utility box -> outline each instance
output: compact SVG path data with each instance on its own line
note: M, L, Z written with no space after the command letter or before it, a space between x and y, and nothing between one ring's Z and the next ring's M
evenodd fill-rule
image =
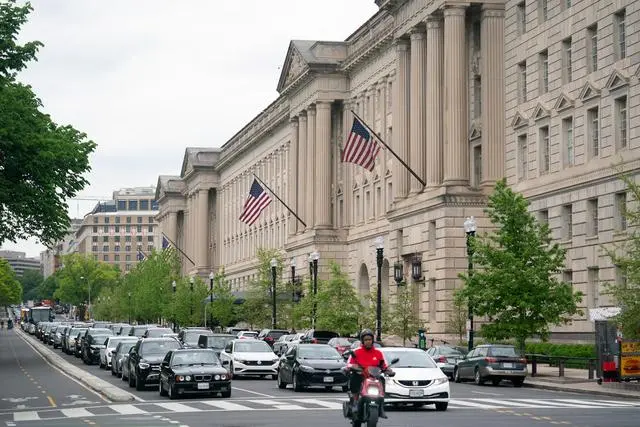
M419 329L418 332L418 348L424 350L426 350L426 331L423 329Z

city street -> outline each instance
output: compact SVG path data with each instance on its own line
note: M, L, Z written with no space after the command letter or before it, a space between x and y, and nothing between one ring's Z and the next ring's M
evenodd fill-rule
M86 366L80 360L40 343L35 344L62 355L65 360L93 375L132 393L138 399L129 403L112 403L94 393L47 363L14 329L0 331L0 374L4 380L0 402L0 424L6 426L62 427L81 426L235 426L348 426L341 413L341 402L345 396L338 388L332 393L321 389L294 394L293 389L279 390L273 380L244 378L234 379L232 399L197 397L189 397L174 401L159 396L156 387L139 392L97 366ZM380 426L420 426L429 424L455 427L508 425L533 426L551 425L592 426L636 426L640 410L640 401L589 394L558 392L529 388L514 388L506 383L498 387L469 384L451 384L452 398L447 412L437 412L431 408L417 409L388 409L388 420L381 420Z

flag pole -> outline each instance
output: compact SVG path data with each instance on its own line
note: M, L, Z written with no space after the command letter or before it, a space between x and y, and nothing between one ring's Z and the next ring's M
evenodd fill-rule
M351 109L351 113L366 127L373 137L379 140L392 155L422 184L422 186L426 186L426 183L417 174L404 160L399 157L391 147L384 142L384 140L371 129L362 118L361 118Z
M162 232L162 236L168 240L173 246L175 248L189 261L195 266L196 266L195 262L188 257L177 245L177 244L170 239L164 232Z
M307 227L306 223L280 198L271 188L260 179L257 175L253 174L253 175L257 181L258 180L269 192L273 194L276 199L301 223L305 228ZM291 182L290 185L292 184Z

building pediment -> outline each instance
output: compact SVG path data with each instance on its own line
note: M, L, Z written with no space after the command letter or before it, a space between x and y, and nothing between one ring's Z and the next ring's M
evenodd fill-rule
M609 77L605 86L610 91L626 85L628 84L628 79L619 71L614 69Z
M520 112L516 112L511 122L511 124L512 128L517 129L528 125L528 119L521 113Z
M587 81L583 87L582 88L579 94L579 99L582 101L586 101L590 99L594 98L600 95L600 90L595 87L590 81Z
M334 71L338 69L340 62L346 58L347 54L347 48L345 42L336 42L305 40L292 40L289 45L277 87L277 91L281 93L286 89L298 81L310 71Z
M567 94L563 93L561 93L559 97L557 99L554 105L554 110L558 111L563 111L567 109L571 108L574 106L574 102Z
M217 148L210 148L188 147L185 151L180 176L183 178L197 168L209 168L213 169L219 157L221 150Z
M172 194L176 194L181 195L185 188L186 187L184 182L180 176L160 175L157 182L156 189L155 199L158 200L165 196Z
M544 118L549 117L550 114L548 109L541 103L538 103L534 109L532 117L536 121L540 120Z

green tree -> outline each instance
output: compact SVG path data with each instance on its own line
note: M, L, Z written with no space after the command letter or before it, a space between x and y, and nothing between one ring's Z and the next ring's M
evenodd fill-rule
M230 284L227 280L223 270L221 270L215 275L214 280L212 293L214 300L210 307L211 317L221 326L229 326L235 323L235 319L237 318L238 305L235 304L236 298L232 292Z
M565 266L565 249L552 241L550 229L546 223L539 223L528 210L529 204L523 196L512 191L503 179L498 182L489 200L486 213L497 230L488 235L478 236L472 240L475 270L472 275L465 273L459 274L465 285L459 293L471 306L476 316L486 316L491 323L482 325L482 336L493 341L515 338L518 348L524 352L526 339L533 336L548 337L551 325L569 324L573 315L580 313L577 307L583 295L573 291L570 284L561 281L556 277Z
M52 299L58 286L57 278L55 274L48 277L48 278L41 282L37 289L37 297L40 299Z
M349 280L347 274L343 272L337 263L331 261L330 266L331 272L329 281L323 281L317 297L317 329L336 331L342 335L349 335L357 332L359 314L362 310L362 306L354 289Z
M185 277L175 281L177 285L175 294L171 304L171 316L180 326L195 326L204 324L204 313L205 299L209 293L209 288L202 279L195 277L192 285L191 278Z
M465 299L465 298L454 292L454 297L446 326L446 332L457 336L459 345L463 344L466 331L466 327L468 316L468 310Z
M364 296L363 309L360 314L359 321L359 329L367 328L372 330L375 334L376 330L377 318L377 291L375 287L370 294ZM389 303L383 299L381 308L382 328L381 330L383 334L390 333L393 322L389 305Z
M22 286L16 277L15 273L6 259L0 258L0 306L3 306L11 304L19 304L22 300Z
M271 259L276 259L277 263L276 272L276 295L282 295L276 303L278 318L278 326L283 326L280 321L287 317L287 315L290 311L289 304L285 303L281 298L287 293L286 286L282 283L281 276L283 267L281 255L277 250L265 249L258 249L257 253L258 265L256 278L250 282L246 300L242 306L241 313L241 318L246 322L253 327L262 327L271 326L272 310L272 284Z
M403 338L403 345L406 345L406 340L411 338L417 336L417 330L423 325L415 310L415 302L414 295L412 291L412 287L417 285L409 285L405 284L404 286L399 286L396 295L396 300L394 304L391 319L390 332Z
M44 279L41 273L37 270L25 270L23 276L18 278L23 288L23 297L25 301L30 300L34 300L38 298L38 287L43 283Z
M78 254L71 254L63 257L63 268L57 271L55 275L58 283L58 287L54 293L54 297L64 303L69 303L76 306L89 301L90 293L92 304L104 287L114 287L118 280L120 273L116 266L96 261L92 256L85 256Z
M16 74L25 68L28 62L36 59L36 54L42 43L35 41L19 45L17 41L18 34L32 9L29 3L19 6L15 0L7 0L0 3L0 112L0 202L0 243L6 240L12 241L33 236L48 245L62 238L67 232L69 221L66 201L76 196L88 183L84 176L90 170L89 156L95 149L95 143L86 139L86 135L67 125L61 126L52 121L50 116L40 111L42 104L30 87L16 81Z
M637 231L640 224L640 208L638 203L640 199L640 187L632 177L620 171L620 178L626 185L628 193L629 206L621 206L626 224L626 238L621 242L605 248L606 253L621 272L624 280L608 284L607 289L621 309L621 313L615 317L620 326L624 337L630 339L640 339L640 236Z

